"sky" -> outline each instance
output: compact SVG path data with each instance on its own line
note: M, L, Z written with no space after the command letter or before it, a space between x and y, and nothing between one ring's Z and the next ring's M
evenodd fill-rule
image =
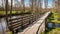
M48 8L52 8L52 0L48 0ZM45 8L44 1L45 0L42 0L43 3L42 8Z
M1 0L0 1L0 7L2 3Z
M52 0L48 0L48 8L52 8ZM29 0L26 0L25 3L27 6L29 4ZM41 1L43 2L42 5L43 3L42 8L45 8L44 1L44 0Z
M48 0L48 8L52 8L52 0ZM28 6L29 6L29 0L25 0L25 5ZM41 1L43 2L42 5L43 3L42 8L45 8L44 1L44 0ZM1 0L0 1L0 7L2 3L2 1ZM8 1L11 2L10 0ZM21 0L18 0L19 1ZM14 6L14 3L13 4ZM16 1L16 0L15 0L15 1Z
M52 9L52 0L48 0L48 8L51 7Z

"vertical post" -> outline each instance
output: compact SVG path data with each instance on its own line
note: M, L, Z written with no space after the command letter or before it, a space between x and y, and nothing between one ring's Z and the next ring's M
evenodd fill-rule
M6 0L5 9L6 7L6 23L7 21L6 25L7 23L7 28L9 28L8 23L8 0Z
M10 14L10 18L11 20L12 12L12 7L13 3L12 5L13 1L14 0L11 0L11 5ZM10 24L11 26L10 30L11 29L12 32L13 30L12 25L12 21Z
M24 0L21 0L22 8L22 13L24 13L25 11L25 7ZM22 21L21 25L23 30L24 27L23 24L23 17L21 17ZM22 15L23 15L24 14L22 14Z
M47 22L47 17L45 20L45 30L46 32Z

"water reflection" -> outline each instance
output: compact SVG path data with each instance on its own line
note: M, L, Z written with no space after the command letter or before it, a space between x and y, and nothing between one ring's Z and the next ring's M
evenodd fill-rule
M1 18L0 21L0 34L5 34L6 26L6 20L3 18Z
M52 28L53 27L53 23L48 23L48 28Z
M59 27L60 29L60 24L52 23L48 23L48 28L50 28Z
M0 18L0 34L5 34L6 32L6 26L7 28L6 23L7 25L5 18ZM11 19L13 19L18 17L19 18L23 16L13 16ZM10 19L10 18L9 16L8 19Z
M55 24L56 27L60 27L60 24Z

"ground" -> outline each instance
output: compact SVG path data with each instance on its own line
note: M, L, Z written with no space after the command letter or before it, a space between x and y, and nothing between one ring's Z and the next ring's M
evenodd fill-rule
M45 34L60 34L60 28L56 28L52 29L45 29L47 30Z
M58 13L52 12L52 15L46 20L49 22L56 23L60 23L60 14Z
M60 13L59 13L52 11L52 15L47 19L47 22L54 23L56 23L60 24ZM46 30L44 34L60 34L60 28L56 27L52 29L48 28L46 28Z

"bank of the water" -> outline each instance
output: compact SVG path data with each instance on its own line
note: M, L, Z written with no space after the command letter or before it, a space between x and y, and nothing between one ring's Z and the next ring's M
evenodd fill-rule
M48 23L47 26L46 30L44 34L60 34L60 24L54 23Z
M60 24L60 14L58 13L52 12L50 16L48 17L47 22L58 23Z
M40 34L60 34L60 24L52 23L48 23L46 28L45 33L40 32Z
M60 28L56 28L52 29L46 28L45 34L60 34Z

